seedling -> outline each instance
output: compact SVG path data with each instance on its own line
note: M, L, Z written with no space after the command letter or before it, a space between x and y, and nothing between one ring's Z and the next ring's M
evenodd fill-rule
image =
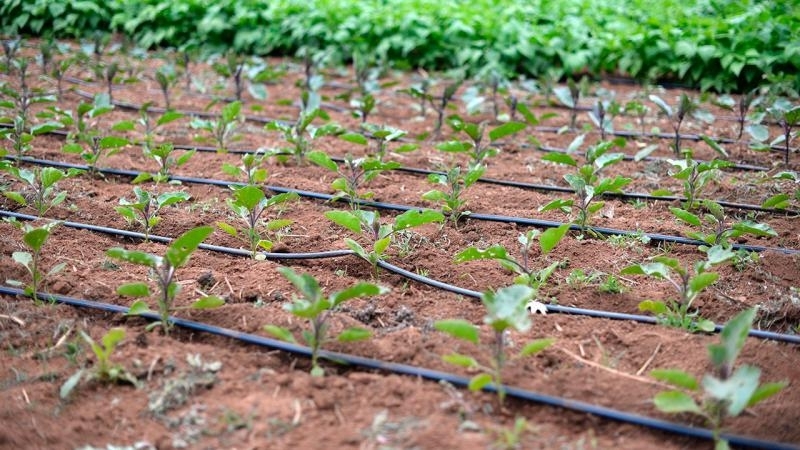
M243 153L241 165L237 166L227 163L223 163L222 168L223 172L235 178L243 178L246 184L250 185L254 185L265 182L268 177L268 171L261 166L270 155L261 150L255 153Z
M179 77L173 65L164 65L156 70L155 74L155 78L163 95L165 103L165 109L171 110L170 91L179 81Z
M297 317L308 321L310 329L302 331L301 335L303 340L311 349L311 375L317 377L324 376L324 369L318 364L319 353L323 345L334 340L341 342L351 342L368 339L372 334L367 330L359 327L347 328L334 337L329 337L329 321L339 305L346 301L360 297L373 297L387 293L390 289L373 284L363 282L341 291L325 296L317 280L309 274L298 274L288 267L282 267L277 270L292 283L302 296L293 295L293 302L284 304L284 309ZM263 328L268 333L287 342L296 343L295 338L288 329L273 325L268 325Z
M579 84L570 78L567 82L567 86L561 86L553 88L553 93L561 104L570 110L570 124L569 128L573 131L576 127L576 122L578 111L578 105L583 85L587 84L584 77Z
M719 245L727 249L731 249L731 240L744 235L750 235L760 237L776 237L777 234L769 225L748 220L739 221L729 225L726 220L725 212L719 204L710 200L703 200L698 203L701 208L708 212L701 217L684 209L670 207L670 211L680 220L698 230L687 233L688 237L705 242L707 246L701 246L701 250L707 250L709 246Z
M19 38L15 39L9 39L3 40L2 45L4 52L5 63L4 64L4 69L7 75L11 75L11 70L13 66L13 62L20 47L22 42L23 41Z
M650 94L649 99L658 106L662 113L670 120L674 133L673 149L675 156L680 156L682 152L680 146L681 137L680 130L685 118L690 115L699 120L709 123L714 122L714 117L707 112L701 110L697 101L684 93L680 96L676 111L671 107L662 99L655 95Z
M7 279L5 283L17 287L23 287L25 295L29 296L38 304L40 300L38 296L38 292L43 286L46 279L63 270L66 266L65 262L57 264L50 268L46 273L42 271L42 250L51 233L52 229L60 223L58 222L51 222L40 227L34 227L28 224L21 224L18 222L12 222L23 231L23 243L27 246L30 251L17 251L12 253L12 259L19 264L26 268L30 277L30 283L26 284L22 281Z
M96 360L91 369L82 368L72 375L62 384L59 394L62 400L67 399L81 381L87 382L95 380L111 383L127 382L139 388L139 380L131 373L126 370L122 365L112 363L111 358L118 345L125 339L125 331L121 328L112 328L102 337L100 343L95 342L83 329L79 331L81 338L89 345Z
M274 121L266 125L265 129L271 131L278 131L282 133L284 140L291 146L267 151L272 156L276 156L279 162L283 163L287 161L289 157L293 157L297 165L301 165L309 152L313 150L314 141L324 136L337 135L345 131L336 123L326 123L318 127L311 124L317 118L327 121L331 119L324 111L319 108L319 95L313 94L306 94L307 104L296 121L292 124Z
M500 153L498 148L491 146L499 140L512 135L524 129L527 124L520 122L507 122L488 131L488 143L484 142L486 127L486 122L476 124L463 121L459 116L452 116L448 118L448 122L456 133L463 132L468 138L468 140L453 140L438 144L436 148L441 151L451 153L459 153L468 155L470 158L470 166L477 166L483 164L487 158L493 157Z
M106 66L105 65L104 77L107 84L107 94L110 102L113 103L113 84L116 76L119 70L118 62L112 62Z
M221 76L228 78L230 78L234 86L235 99L240 103L242 99L243 85L241 76L245 65L245 58L232 51L227 53L224 63L216 62L212 64L213 69Z
M143 152L145 156L155 160L159 167L158 172L153 174L145 172L141 172L131 183L136 184L141 183L149 180L153 180L157 183L169 181L173 169L181 166L187 163L192 156L196 153L196 150L185 151L179 156L175 156L176 151L172 143L165 143L150 149L143 147Z
M312 151L307 154L307 159L317 165L335 173L338 177L332 182L331 188L336 192L330 201L346 199L354 210L359 208L359 200L367 200L373 197L374 193L370 192L358 193L361 187L375 178L383 172L401 167L398 162L384 162L370 158L354 158L348 154L342 163L336 164L326 153L319 151Z
M188 200L191 196L185 192L166 192L156 196L139 187L134 187L133 189L135 200L129 200L123 197L119 201L119 206L114 209L125 218L129 225L137 224L144 229L145 241L149 241L149 236L152 229L160 223L161 219L159 212L162 208Z
M248 244L253 258L255 258L259 249L270 251L274 243L262 237L262 217L266 210L272 206L281 205L300 198L295 192L289 192L280 194L267 198L260 187L251 185L241 187L233 188L233 198L227 200L229 207L234 211L235 215L244 222L244 228L240 231L235 227L224 222L218 222L217 227L234 237L242 239ZM292 224L292 220L284 219L274 219L263 223L263 228L271 232L284 228Z
M436 189L426 192L422 195L422 199L440 204L442 214L449 217L455 227L463 217L470 215L471 211L464 209L468 201L462 198L463 192L479 180L485 171L485 166L480 165L475 165L463 170L461 166L455 166L448 170L446 174L428 174L428 182L445 186L446 191Z
M409 88L400 90L398 92L406 94L419 102L417 109L420 117L425 118L427 111L427 103L430 96L429 92L431 83L426 74L419 82L412 84Z
M458 353L445 354L442 359L449 363L480 372L469 381L469 390L478 391L491 384L495 387L501 405L505 400L506 390L502 383L503 369L508 363L540 352L553 344L555 339L549 338L539 339L526 343L516 355L511 356L507 355L508 335L512 330L521 333L527 333L533 324L527 306L536 294L535 290L527 286L516 284L499 290L484 292L481 298L487 312L483 322L490 327L493 333L493 342L488 344L491 354L488 364L480 363L476 358ZM466 320L460 319L450 319L435 322L433 327L458 339L480 346L479 328Z
M151 157L146 153L155 146L155 137L157 129L184 117L184 114L174 111L166 111L154 121L150 115L149 110L153 102L145 102L139 110L139 118L137 122L142 128L143 139L142 146L146 156Z
M57 100L61 100L63 96L63 79L69 69L76 63L77 59L74 57L68 57L61 60L54 64L53 68L51 72L51 76L56 79L57 95Z
M407 135L406 131L395 128L386 125L380 126L366 123L361 126L368 132L370 137L378 142L377 149L372 154L373 158L382 162L386 162L387 153L390 153L389 144L394 142L398 142ZM407 153L418 149L419 145L415 143L403 143L391 149L391 153ZM340 136L350 142L362 145L368 145L367 140L362 135L354 133L346 133ZM363 141L358 136L364 138Z
M616 142L604 141L588 148L585 154L586 164L578 168L577 172L564 175L563 177L574 191L577 198L568 200L560 199L554 200L539 208L539 212L558 209L570 215L575 207L578 211L574 221L580 228L582 232L586 231L590 217L602 209L604 202L595 200L604 193L617 192L632 182L631 178L623 177L618 175L613 178L600 178L599 173L604 169L620 161L625 157L622 153L607 153ZM541 159L566 165L577 167L578 163L567 153L550 152Z
M437 120L433 134L437 138L441 135L441 131L444 121L444 115L456 92L463 82L463 79L459 78L446 86L443 90L441 97L434 97L433 95L426 93L425 95L431 106L437 113Z
M72 168L65 171L50 167L37 167L32 170L12 167L5 169L14 177L26 184L26 189L19 192L15 191L4 191L3 195L23 206L29 206L36 210L39 217L43 216L52 208L62 203L67 198L67 192L58 189L58 182L66 178L79 175L83 171Z
M646 134L645 129L645 118L649 112L650 108L639 100L634 99L626 103L623 110L626 115L631 115L637 118L637 121L639 125L641 136L645 137Z
M368 251L353 239L345 238L345 244L359 256L372 264L377 278L378 262L386 259L385 253L392 242L393 236L404 230L430 223L440 223L444 221L444 217L440 212L429 210L409 210L397 216L391 224L380 224L380 214L376 211L355 210L351 212L334 210L325 213L325 217L337 224L357 234L365 234L372 245L370 250Z
M206 226L192 229L186 232L173 241L163 257L153 254L137 251L131 251L116 247L107 250L106 255L112 258L143 266L148 267L155 280L157 291L157 300L159 320L150 324L146 327L148 331L160 325L166 335L173 326L170 316L174 311L186 309L202 309L215 308L225 304L224 300L216 296L203 296L188 306L180 307L174 306L175 299L182 289L176 278L176 271L187 264L192 254L197 248L213 231L212 227ZM139 298L152 296L151 290L147 283L140 282L122 284L116 291L120 295ZM152 312L143 300L136 300L131 306L127 315L138 315Z
M592 110L588 112L588 116L601 133L601 140L605 141L607 134L614 134L613 121L614 117L620 114L622 107L616 101L610 100L612 101L597 101Z
M717 159L705 162L699 162L693 159L692 154L692 150L684 150L685 158L681 160L668 160L669 163L676 167L679 171L671 175L675 178L683 181L684 193L685 200L683 204L684 208L688 210L696 209L700 203L699 198L707 184L718 177L721 169L733 166L733 163L725 160ZM658 191L655 193L663 193L669 195L668 191Z
M241 113L242 102L238 101L234 101L224 106L220 115L217 119L201 119L196 117L191 120L190 125L193 129L198 129L206 132L210 134L210 138L196 137L196 139L201 141L208 140L212 141L216 147L218 153L227 153L231 143L240 140L241 136L238 131L244 121L244 117Z
M738 314L727 323L720 334L720 344L711 344L708 348L712 371L704 375L701 381L689 373L679 369L658 369L651 371L650 376L679 388L675 390L659 392L653 399L655 407L662 412L673 414L689 413L701 416L706 420L712 429L716 450L726 450L730 448L728 442L721 436L726 419L739 416L746 408L752 407L778 393L788 385L787 381L760 383L761 370L757 367L749 365L736 366L736 361L745 343L755 317L756 309L752 308Z
M534 290L534 298L539 298L539 292L552 274L559 267L560 262L556 261L545 268L538 270L531 267L530 254L534 242L538 240L542 256L548 254L558 244L569 229L569 224L564 224L556 228L550 228L542 232L531 230L521 234L518 238L521 260L517 259L510 255L507 249L501 245L494 245L482 250L475 247L470 247L457 254L454 259L454 263L460 263L477 260L490 259L496 260L503 268L515 274L514 283L524 285Z
M713 322L699 316L699 311L692 311L692 304L707 287L715 283L719 279L719 274L708 271L711 267L729 260L736 256L733 252L720 246L713 246L706 251L707 260L702 260L695 263L692 270L681 265L679 260L663 256L654 257L651 262L633 265L629 266L622 270L621 274L645 275L658 279L668 280L678 295L677 299L671 298L665 301L645 300L639 304L639 310L650 312L656 315L660 322L666 325L685 329L691 332L701 331L708 332L713 331L715 326Z
M783 131L783 135L774 143L776 144L782 141L784 145L784 164L788 165L790 149L789 145L791 140L796 133L793 133L793 130L800 125L800 105L787 109L783 109L775 107L771 112L772 116L777 116L777 121Z

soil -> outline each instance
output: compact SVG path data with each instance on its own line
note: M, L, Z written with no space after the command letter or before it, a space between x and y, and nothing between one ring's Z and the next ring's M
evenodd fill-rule
M186 329L145 331L145 319L55 304L37 304L25 297L0 296L0 448L66 449L120 445L138 448L468 448L511 447L548 449L619 448L712 448L710 443L552 407L510 399L501 405L494 394L468 392L443 383L323 362L325 377L311 377L308 359ZM314 276L328 293L368 280L390 288L388 295L345 302L331 319L333 332L352 326L368 328L374 336L364 342L327 344L326 349L470 376L476 374L442 362L442 355L457 351L487 360L487 349L455 340L433 329L434 321L459 317L481 326L484 343L490 340L482 303L381 271L376 276L370 264L353 256L314 260L258 260L199 249L177 275L182 289L176 304L184 307L203 294L222 296L227 304L214 310L179 310L180 317L266 337L265 324L286 326L298 337L305 325L282 308L297 292L276 269L284 265ZM509 335L511 352L533 339L555 337L555 344L540 354L508 363L503 380L511 386L695 426L705 426L702 420L686 415L670 416L656 411L651 398L666 387L646 375L654 368L679 368L700 376L709 370L706 347L720 338L656 325L552 314L534 316L531 331ZM639 315L639 302L674 295L668 282L618 274L625 266L665 254L689 265L703 257L693 245L652 245L637 239L602 239L570 234L548 255L532 249L530 265L537 268L561 262L541 293L541 302ZM466 219L457 224L427 225L399 235L388 251L388 261L405 269L471 290L484 291L510 285L514 277L492 260L453 264L454 255L466 248L502 244L519 259L517 238L524 226ZM740 265L716 267L721 278L694 303L704 317L721 324L748 307L759 306L756 329L795 334L800 324L800 257L769 250ZM164 245L61 226L56 227L42 254L43 268L66 262L65 270L46 279L46 291L128 307L133 301L116 293L119 284L148 279L146 269L107 258L105 251L113 246L164 254ZM762 380L790 383L781 393L725 424L726 432L800 445L799 347L750 337L739 360L762 368ZM114 211L121 198L133 197L130 177L83 175L58 183L69 196L36 223L54 219L139 231ZM566 167L544 162L531 142L565 149L578 134L568 130L562 133L524 131L503 143L501 153L488 161L487 177L565 187ZM726 145L733 161L770 167L769 173L725 170L702 192L705 198L758 204L778 192L794 193L792 183L769 178L780 170L798 169L796 154L785 168L780 154L751 152L744 144ZM324 218L324 212L348 206L304 198L266 216L293 220L274 247L278 252L312 252L347 248L343 239L353 235ZM231 196L227 187L187 183L181 185L144 183L150 192L187 191L192 200L164 209L154 234L175 237L196 226L237 222L225 201ZM470 212L564 221L561 212L538 213L538 206L569 195L478 183L463 193ZM397 92L420 75L387 72L370 121L407 130L409 138L434 132L435 111L422 116L414 99ZM680 236L690 231L669 213L670 202L635 203L609 197L593 225ZM110 358L139 379L139 386L83 381L66 400L59 397L60 386L80 368L93 369L98 362L78 335L81 330L98 340L112 327L121 327L127 336ZM286 68L286 74L266 87L271 97L261 103L245 94L243 111L257 117L291 120L297 117L303 71L290 60L270 59L270 65ZM421 175L388 171L367 184L375 200L421 207L435 206L420 197L434 186ZM187 90L182 82L171 90L174 109L201 111L217 96L229 96L233 88L204 64L194 64L195 86ZM321 167L269 161L267 184L330 194L334 175ZM633 178L626 191L647 192L663 187L680 194L681 182L669 176L671 165L661 162L621 162L602 173ZM114 100L164 105L151 71L165 61L153 53L146 60L107 55L135 68L139 82L114 85ZM795 215L729 210L730 218L767 222L778 234L770 238L740 237L738 243L800 249L800 228ZM350 130L359 128L341 95L353 83L348 72L329 70L322 92L330 118ZM442 137L421 139L419 151L390 156L408 167L435 169L466 159L436 151L435 143L456 138L445 125ZM221 170L222 163L240 164L240 155L200 151L172 174L239 182ZM26 271L9 256L24 249L21 231L4 221L0 225L0 279L28 280ZM262 124L246 122L231 149L277 148L287 146L280 133L264 130ZM154 172L158 167L136 145L101 160L99 167ZM80 85L70 83L57 107L74 111L83 98L77 90L98 94L106 89L84 68L75 66L69 75L89 81ZM724 118L733 114L704 103L719 118L712 126L689 120L681 132L736 138L736 123ZM63 136L36 136L30 157L81 164L80 156L62 153ZM554 112L542 125L561 127L569 123L569 111L546 104L543 95L527 93L523 97L537 116ZM158 141L195 145L198 132L182 120L159 129ZM364 155L364 147L325 137L314 146L334 156ZM648 144L659 145L653 156L672 157L669 140L629 140L621 151L632 154ZM98 118L98 129L107 130L116 120L136 120L138 112L119 108ZM599 84L594 89L614 90L619 101L643 95L643 87ZM238 249L246 245L217 229L205 242ZM494 121L489 103L477 115L468 115L460 101L456 112L472 121ZM653 110L645 127L670 132L670 124ZM697 158L712 159L716 154L703 143L690 142ZM599 289L610 274L618 279L623 292L609 293ZM33 215L35 211L3 198L2 209ZM615 128L639 130L635 118L617 117ZM54 81L37 73L28 82L51 90ZM0 182L12 191L24 188L8 175L0 175ZM511 432L519 417L527 423L517 437ZM657 89L670 102L682 91ZM579 114L578 128L591 127L585 112ZM599 140L598 133L587 132L587 144ZM17 86L17 78L3 75L0 80ZM383 211L383 223L397 214Z

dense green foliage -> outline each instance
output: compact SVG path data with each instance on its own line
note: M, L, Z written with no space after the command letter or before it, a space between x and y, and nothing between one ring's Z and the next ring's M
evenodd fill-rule
M0 8L0 23L3 35L54 33L59 36L87 37L98 30L113 30L125 34L144 47L161 46L219 51L230 47L247 54L296 54L306 48L313 52L324 51L334 60L347 61L356 53L374 55L376 59L405 68L422 67L426 69L466 68L472 75L501 74L511 77L518 73L538 77L554 69L557 75L621 73L645 80L667 78L707 89L726 90L750 88L768 79L789 79L797 88L800 83L795 75L800 71L800 9L797 0L669 0L658 2L642 0L609 0L597 2L586 0L532 0L527 2L480 0L467 3L454 0L246 0L181 0L168 2L161 0L6 0Z

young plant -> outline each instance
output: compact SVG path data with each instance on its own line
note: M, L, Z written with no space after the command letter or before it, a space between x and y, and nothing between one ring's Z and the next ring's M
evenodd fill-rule
M155 73L155 78L163 95L166 109L170 111L171 107L170 90L179 83L179 78L174 66L168 64L157 69Z
M311 348L311 375L317 377L324 376L324 370L319 364L319 353L324 344L333 340L341 342L350 342L368 339L372 335L368 330L357 327L347 328L334 337L329 336L329 324L331 317L339 305L346 301L360 297L373 297L387 293L390 289L368 283L360 283L341 291L325 296L317 280L309 274L298 274L288 267L282 267L277 270L292 283L302 296L293 295L293 302L284 304L284 309L288 311L293 315L309 322L310 329L304 330L301 334L303 341ZM284 341L295 343L295 338L287 328L267 324L263 329L268 333Z
M338 176L332 183L330 187L336 191L331 201L346 199L353 209L359 209L359 200L367 200L373 197L374 193L370 192L358 193L361 187L375 178L383 172L401 167L398 162L384 162L370 158L354 158L348 154L342 163L336 164L326 153L319 151L312 151L307 154L307 160L334 173Z
M641 136L645 137L646 134L645 129L645 118L649 112L650 108L639 100L635 99L630 101L629 101L624 105L623 112L627 115L629 115L637 118L637 121L639 125Z
M607 101L602 101L598 100L592 110L588 112L588 116L601 133L601 140L605 141L607 134L614 134L613 121L614 117L620 114L623 108L615 100Z
M363 246L351 238L345 238L345 244L359 256L372 264L376 277L378 273L378 262L386 259L386 251L392 242L393 236L404 230L430 223L440 223L444 221L444 217L440 212L429 210L409 210L397 216L391 224L380 224L380 214L376 211L355 210L351 212L334 210L325 213L325 217L337 224L357 234L362 234L366 235L371 244L371 250L367 251Z
M394 142L398 142L407 135L406 131L385 125L379 126L370 123L366 123L361 126L369 133L369 137L377 141L377 148L372 153L372 157L381 162L386 162L387 155L390 153L389 144ZM350 142L367 146L368 142L364 136L356 133L344 133L341 137ZM391 153L408 153L418 149L419 145L415 143L403 143L391 149ZM357 136L361 136L362 140Z
M337 124L329 122L317 127L311 124L317 118L327 121L331 118L319 106L319 96L315 94L306 94L305 96L308 100L306 107L302 109L298 118L293 124L277 121L271 122L265 126L265 130L281 132L285 141L291 146L268 151L271 156L276 156L279 162L285 163L289 157L293 157L297 165L303 164L307 154L313 150L314 141L324 136L341 134L344 130Z
M23 242L30 251L17 251L12 253L12 259L27 269L31 282L28 285L21 281L8 279L5 283L17 287L23 287L25 295L29 296L37 303L39 303L38 292L43 286L46 279L63 270L66 266L65 262L57 264L50 268L46 273L42 271L42 251L45 244L51 234L52 229L60 223L58 222L51 222L40 227L34 227L28 224L21 224L15 221L15 226L18 226L23 232Z
M703 200L698 203L700 208L706 211L705 215L700 216L686 210L670 206L671 213L680 220L698 230L687 233L690 238L705 242L707 246L701 246L700 250L707 250L709 246L719 245L727 249L731 249L731 240L746 235L761 237L769 236L776 237L777 233L767 224L755 222L751 220L742 220L728 225L724 209L717 203L710 200Z
M720 334L720 343L708 345L709 357L713 371L705 374L700 381L691 374L679 369L658 369L651 371L650 375L658 380L674 386L679 389L659 392L653 399L655 407L662 412L673 414L689 413L701 416L706 420L712 429L716 450L726 450L730 448L728 443L721 435L727 418L737 417L747 408L752 407L778 393L788 385L787 381L760 383L761 370L757 367L749 365L736 366L736 361L745 343L755 317L756 309L752 308L738 314L727 323Z
M233 188L233 198L227 200L228 205L238 218L244 222L244 227L240 232L235 227L224 222L218 222L217 227L234 237L244 240L248 245L253 258L256 258L259 249L266 251L272 250L273 242L263 238L262 230L262 217L266 210L272 206L281 205L299 198L297 194L293 192L282 193L268 198L260 187L253 185ZM271 232L291 225L293 221L286 219L274 219L263 223L263 228Z
M556 228L550 228L542 232L531 230L521 234L518 238L520 245L521 260L518 260L509 254L508 250L503 245L494 245L482 250L475 247L470 247L457 254L454 259L455 264L471 261L489 259L496 260L505 269L515 274L514 283L524 285L534 290L534 298L539 299L539 292L552 274L561 263L557 261L542 269L538 270L531 267L530 260L531 249L535 241L538 240L542 256L548 253L558 244L569 229L569 224L564 224Z
M223 163L222 168L223 172L235 178L243 178L245 183L249 185L254 185L265 182L268 177L268 171L261 166L270 155L260 150L255 153L245 153L242 157L242 163L238 166L228 163Z
M464 210L468 201L461 197L464 191L478 181L485 171L485 166L479 165L475 165L463 170L461 166L455 166L449 169L446 174L440 174L436 173L428 175L428 180L432 183L445 186L446 191L435 189L426 192L422 195L422 199L440 204L441 212L449 218L455 227L463 217L470 215L472 211Z
M653 278L667 280L672 286L678 295L677 299L671 298L665 301L651 300L645 300L639 304L639 310L654 313L660 322L666 325L685 329L691 332L701 331L710 332L714 330L715 325L712 321L699 317L699 311L692 311L692 304L706 288L716 282L719 277L718 273L709 271L713 266L729 260L736 256L733 252L720 246L713 246L706 251L706 260L702 260L695 263L692 269L682 266L679 260L663 256L654 257L651 262L633 265L629 266L622 270L621 274L645 275Z
M570 124L569 129L574 130L576 127L576 122L578 111L578 104L583 87L586 83L584 77L579 84L570 78L567 83L567 86L561 86L553 88L553 93L561 104L570 110Z
M560 199L554 200L539 208L539 212L558 209L567 214L572 214L573 208L579 210L574 221L580 228L582 232L586 231L590 217L602 209L604 202L595 200L604 193L615 192L620 192L622 188L631 183L632 179L618 175L613 178L600 178L599 173L604 169L622 160L624 156L622 153L607 153L616 142L604 141L588 148L585 154L586 163L578 168L577 172L564 175L563 177L574 191L577 198L568 200ZM579 166L576 160L566 153L551 152L544 156L544 160L575 167Z
M241 113L242 102L238 101L234 101L224 106L220 115L217 119L201 119L196 117L191 120L190 125L193 129L198 129L206 132L210 134L210 138L198 137L196 139L201 141L208 140L212 141L216 147L218 153L227 153L231 143L241 139L238 131L244 121L244 117Z
M23 206L29 206L35 209L39 217L43 216L52 208L62 203L67 198L67 192L59 190L58 182L66 178L79 175L83 171L72 168L64 171L51 167L37 167L32 170L12 167L5 169L15 178L24 183L26 189L19 192L15 191L4 191L3 195Z
M463 132L468 138L468 140L454 140L441 143L435 147L442 152L467 154L470 158L469 166L475 166L483 164L487 158L493 157L500 153L498 148L491 146L499 140L512 135L524 129L527 124L520 122L507 122L488 131L488 142L484 142L486 132L486 122L476 124L463 121L459 116L452 116L448 118L448 122L456 133Z
M233 51L229 51L226 56L224 62L214 62L211 67L221 76L231 79L234 87L234 94L237 102L241 102L242 98L243 88L242 75L245 64L245 58Z
M684 93L680 96L676 111L658 96L650 94L649 99L656 104L665 116L670 120L674 133L673 149L675 156L680 156L682 152L680 146L681 137L680 130L685 119L690 115L699 120L709 123L714 122L714 117L707 112L701 110L697 101Z
M224 300L215 296L204 296L187 306L178 308L174 304L176 298L181 290L181 285L177 282L176 271L187 264L191 256L201 243L214 231L210 225L189 230L174 240L167 249L163 257L158 255L137 251L131 251L117 247L107 250L106 255L112 258L147 267L155 279L159 320L148 325L145 329L150 330L160 325L166 335L173 326L169 316L175 311L186 309L205 309L218 307L224 304ZM117 288L117 294L137 298L154 296L148 284L144 282L125 283ZM152 312L144 301L139 299L132 304L127 315L138 315Z
M95 380L111 383L126 382L136 387L140 384L136 376L126 370L122 365L112 363L111 358L118 345L125 339L125 331L121 328L112 328L102 337L99 344L81 329L78 334L89 345L96 360L91 369L82 368L66 380L61 387L59 393L61 400L67 399L81 381L87 382Z
M555 343L553 338L538 339L526 343L516 355L509 356L507 348L509 344L508 338L511 331L522 333L528 332L532 325L528 305L535 295L535 290L527 286L517 284L494 291L484 292L481 298L487 312L483 322L492 329L493 340L488 346L491 353L488 363L480 363L476 358L458 353L453 353L443 356L443 361L472 370L480 371L470 379L469 390L478 391L491 384L495 387L501 405L504 401L506 392L502 379L503 369L511 362L540 352ZM479 328L462 318L436 321L433 327L458 339L480 346Z
M153 103L151 102L145 102L139 110L139 119L135 122L141 126L143 138L141 142L146 157L151 157L146 153L155 146L155 138L158 128L185 117L183 114L175 111L166 111L154 121L150 115L149 110Z
M147 148L143 147L143 152L145 156L155 160L159 167L158 173L153 173L141 172L131 183L136 184L151 180L157 183L169 181L172 169L179 167L187 163L192 156L196 153L196 150L183 151L182 155L175 157L176 151L172 143L165 143L152 148ZM178 183L176 180L172 182Z
M721 169L733 166L733 163L720 159L716 159L705 162L699 162L693 159L693 155L691 150L687 149L684 152L686 158L679 160L668 160L669 163L676 167L679 171L671 175L675 178L683 181L684 195L686 199L683 205L685 209L690 210L696 209L700 203L699 198L707 184L718 177ZM655 192L669 195L669 191L659 191Z
M774 143L775 144L782 142L784 145L784 164L788 165L790 149L790 140L797 134L792 131L800 125L800 105L789 108L785 109L775 107L771 112L772 115L777 117L777 121L782 129L783 133Z
M67 71L77 62L77 58L73 57L68 57L62 59L55 64L51 72L51 76L56 80L57 97L55 98L59 101L63 98L63 80L66 75Z
M119 201L119 206L114 209L127 221L129 225L137 224L144 229L145 241L149 241L149 235L152 230L162 220L158 213L162 208L186 201L191 197L187 192L166 192L156 196L139 187L134 187L133 189L135 200L129 200L123 197Z
M113 104L113 84L117 74L119 70L119 66L117 62L112 62L106 65L103 75L105 80L107 84L107 93L109 101Z
M433 134L437 138L441 135L441 131L444 121L444 116L446 111L456 92L463 82L463 79L460 78L449 84L443 89L441 97L434 97L433 95L426 93L425 95L432 108L437 112L437 120Z

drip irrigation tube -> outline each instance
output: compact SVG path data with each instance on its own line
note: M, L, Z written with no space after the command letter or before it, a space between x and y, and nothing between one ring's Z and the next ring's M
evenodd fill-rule
M708 440L714 439L713 432L709 429L693 427L595 405L584 402L539 393L515 387L504 386L507 396L528 402L566 409L581 413L594 415L609 420L631 424L675 434ZM319 355L326 359L354 367L422 378L434 381L444 381L462 388L468 387L470 382L468 378L458 375L410 365L390 362L348 354L321 350ZM311 355L310 348L299 345L190 320L171 317L171 322L176 326L190 330L229 338L248 344L307 357ZM92 309L120 314L128 313L129 308L111 304L52 294L41 294L41 298L50 298L58 303L80 308ZM796 449L794 445L786 443L766 441L739 435L724 434L720 436L734 446L773 450ZM21 289L0 287L0 294L15 296L25 296ZM141 316L151 320L160 319L156 314L148 313ZM482 389L487 392L496 392L498 388L492 384Z
M556 305L545 305L547 312L614 320L625 320L648 324L658 324L657 318L649 316L639 315ZM472 298L481 299L481 293L422 276L396 266L385 261L378 261L378 266L386 270L416 282L427 285L446 291ZM147 237L142 233L70 221L59 221L63 226L95 232L141 240L148 238L154 242L169 243L172 238L152 234ZM267 260L295 260L318 259L351 256L359 256L351 250L334 250L328 251L301 253L285 253L257 252ZM800 336L751 329L749 335L754 337L796 344L800 344ZM199 245L200 249L226 254L250 258L252 254L246 250L213 245L203 243ZM35 216L0 210L0 216L32 221L40 218ZM721 332L722 325L715 325L715 332Z
M695 246L708 245L704 242L679 236L674 236L655 233L643 233L604 227L595 227L586 227L585 231L590 231L604 235L633 236L644 236L653 241L690 245ZM539 228L553 228L561 226L564 222L489 214L473 213L468 216L471 219L514 224ZM333 201L333 195L276 186L264 185L266 189L276 193L295 193L301 197L327 201ZM178 176L170 176L170 180L194 184L211 185L226 187L233 185L240 186L244 183L202 178ZM372 207L378 209L404 212L410 210L421 210L429 209L398 204L360 200L356 202L361 206ZM735 250L742 250L759 252L772 251L788 254L800 254L800 250L780 247L772 247L743 244L732 244L731 248ZM88 166L52 161L26 158L21 161L35 164L66 168L72 168L88 170ZM136 178L141 172L130 170L98 168L97 172L106 174ZM571 223L570 230L581 231L580 226Z

